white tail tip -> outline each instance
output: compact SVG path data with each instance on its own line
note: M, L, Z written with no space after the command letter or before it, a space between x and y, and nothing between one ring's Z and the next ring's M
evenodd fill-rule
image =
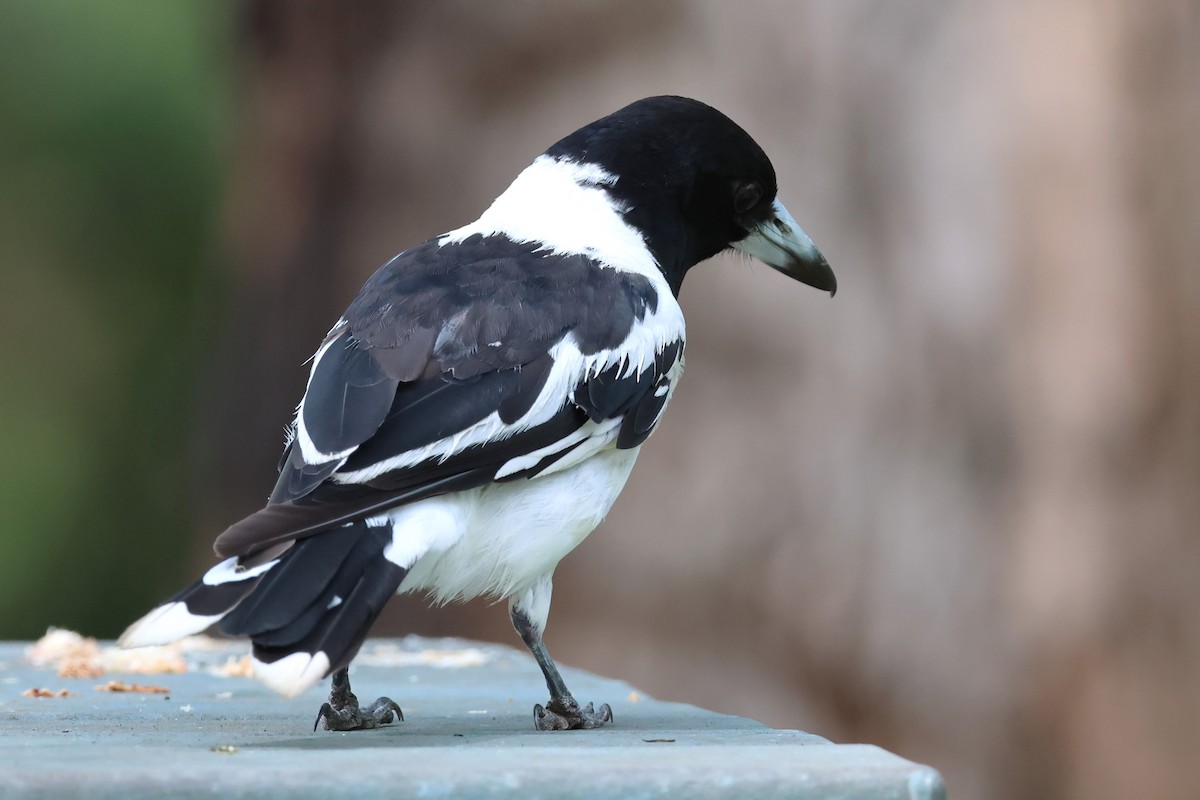
M129 626L116 642L121 648L131 648L169 644L190 635L200 633L221 618L223 614L212 616L201 616L190 613L184 602L173 602L157 607Z
M323 652L313 654L297 652L273 662L265 663L254 657L253 662L256 677L273 690L286 697L295 697L311 687L329 672L330 664L328 656Z

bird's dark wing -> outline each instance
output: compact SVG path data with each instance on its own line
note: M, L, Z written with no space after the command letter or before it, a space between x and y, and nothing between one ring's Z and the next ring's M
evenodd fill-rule
M458 243L429 242L396 257L372 277L318 351L274 491L266 507L227 529L214 543L218 556L243 555L276 543L311 535L407 502L502 480L527 478L576 461L604 446L636 447L650 434L669 396L672 379L682 366L682 321L666 323L657 315L660 297L647 277L603 267L585 256L538 251L533 245L477 235Z

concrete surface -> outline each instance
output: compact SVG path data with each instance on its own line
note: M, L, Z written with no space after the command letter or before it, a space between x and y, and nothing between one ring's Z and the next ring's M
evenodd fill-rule
M611 703L616 724L596 731L538 733L532 726L532 704L546 701L546 688L531 656L488 643L410 638L399 640L371 640L351 672L352 688L364 703L386 693L401 704L407 720L378 730L346 733L312 732L312 722L328 688L322 685L293 700L282 699L248 677L224 677L209 671L246 652L245 644L225 644L184 654L186 674L109 675L88 679L58 678L55 668L31 666L23 643L0 644L0 798L53 797L224 796L478 798L943 798L945 793L939 773L868 745L840 745L801 731L771 729L753 721L648 698L623 683L566 668L564 677L581 702ZM170 694L105 693L93 687L114 679L169 688ZM51 698L23 697L33 687L70 690L72 696Z

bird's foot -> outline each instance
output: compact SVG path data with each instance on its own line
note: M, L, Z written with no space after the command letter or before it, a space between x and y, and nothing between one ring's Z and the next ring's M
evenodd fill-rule
M339 698L331 695L331 701L323 704L314 723L314 732L324 720L324 728L329 731L344 731L373 729L385 724L392 723L394 719L405 720L399 704L386 697L382 697L365 707L360 707L356 697L351 693L348 698Z
M534 725L536 730L543 731L594 729L614 720L609 704L602 704L598 710L594 709L592 702L581 708L574 699L552 698L545 708L540 704L534 706Z

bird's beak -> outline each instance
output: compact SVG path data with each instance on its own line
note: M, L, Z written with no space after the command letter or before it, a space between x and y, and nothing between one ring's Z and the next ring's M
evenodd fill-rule
M831 296L836 293L837 285L836 277L822 254L780 201L776 199L773 203L771 214L763 221L750 230L746 237L732 245L734 249L753 257L782 273L813 287L830 292Z

